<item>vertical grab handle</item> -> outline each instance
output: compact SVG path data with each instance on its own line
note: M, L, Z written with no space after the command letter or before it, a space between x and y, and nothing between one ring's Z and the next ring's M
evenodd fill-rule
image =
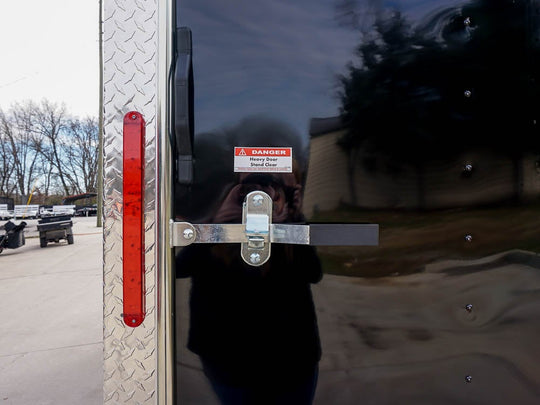
M192 37L191 30L186 27L178 27L176 34L176 63L174 73L174 116L173 120L174 126L177 158L177 183L184 185L188 185L192 184L193 178L193 141L194 137L193 118L193 99L194 95L193 82L192 49Z
M123 236L123 317L125 324L131 327L139 326L145 318L145 293L144 232L144 157L145 135L145 121L140 113L132 111L124 115L123 126L123 226L122 232Z

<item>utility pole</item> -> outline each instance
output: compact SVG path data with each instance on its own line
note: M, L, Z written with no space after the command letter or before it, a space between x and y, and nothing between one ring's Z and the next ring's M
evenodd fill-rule
M99 61L99 121L98 125L99 131L98 138L99 136L98 149L98 162L97 195L97 227L102 227L103 205L103 63L102 40L103 33L102 24L102 0L99 0Z

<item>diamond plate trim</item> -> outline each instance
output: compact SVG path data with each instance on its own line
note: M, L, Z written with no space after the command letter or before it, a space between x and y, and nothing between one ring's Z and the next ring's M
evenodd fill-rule
M103 269L104 287L103 330L104 344L104 404L155 404L157 380L156 373L156 277L155 266L157 253L155 248L156 228L156 170L155 161L157 142L156 136L157 50L157 0L105 0L103 11L103 32L104 132L104 265ZM122 132L123 116L132 109L142 113L146 123L145 211L146 318L141 326L134 328L125 326L121 317L122 309Z

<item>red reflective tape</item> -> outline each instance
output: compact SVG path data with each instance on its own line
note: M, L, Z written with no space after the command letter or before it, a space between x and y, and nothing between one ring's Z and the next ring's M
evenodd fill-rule
M123 250L123 316L125 324L132 327L138 326L143 322L145 315L144 238L144 165L145 121L140 113L132 111L124 115L123 128Z

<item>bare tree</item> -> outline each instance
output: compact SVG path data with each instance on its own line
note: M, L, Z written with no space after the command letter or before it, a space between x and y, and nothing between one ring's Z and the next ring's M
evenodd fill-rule
M73 183L70 178L69 172L66 169L66 162L62 153L62 136L67 124L67 115L65 105L60 106L47 100L43 100L39 106L36 106L34 110L35 118L34 132L36 137L36 142L40 142L40 152L49 162L56 172L59 181L65 194L69 196Z
M0 195L11 197L12 194L16 186L15 185L12 177L14 169L14 165L13 163L14 157L11 152L8 134L10 130L10 126L7 118L3 110L0 109Z
M99 129L98 121L94 116L83 119L69 116L64 105L60 106L44 99L40 104L29 101L14 104L6 113L0 109L0 194L8 196L27 196L31 194L35 184L40 194L48 197L50 193L67 195L75 193L96 192L97 186Z
M77 183L80 192L95 192L97 184L98 156L98 140L99 131L98 122L95 117L88 117L82 120L77 118L69 120L66 133L65 153L68 158L70 172Z
M30 195L38 175L37 164L38 154L34 146L33 121L34 123L34 106L30 101L22 104L15 104L11 107L9 116L2 114L1 118L2 126L2 131L6 140L7 148L11 155L13 167L13 181L16 186L16 190L21 197Z

